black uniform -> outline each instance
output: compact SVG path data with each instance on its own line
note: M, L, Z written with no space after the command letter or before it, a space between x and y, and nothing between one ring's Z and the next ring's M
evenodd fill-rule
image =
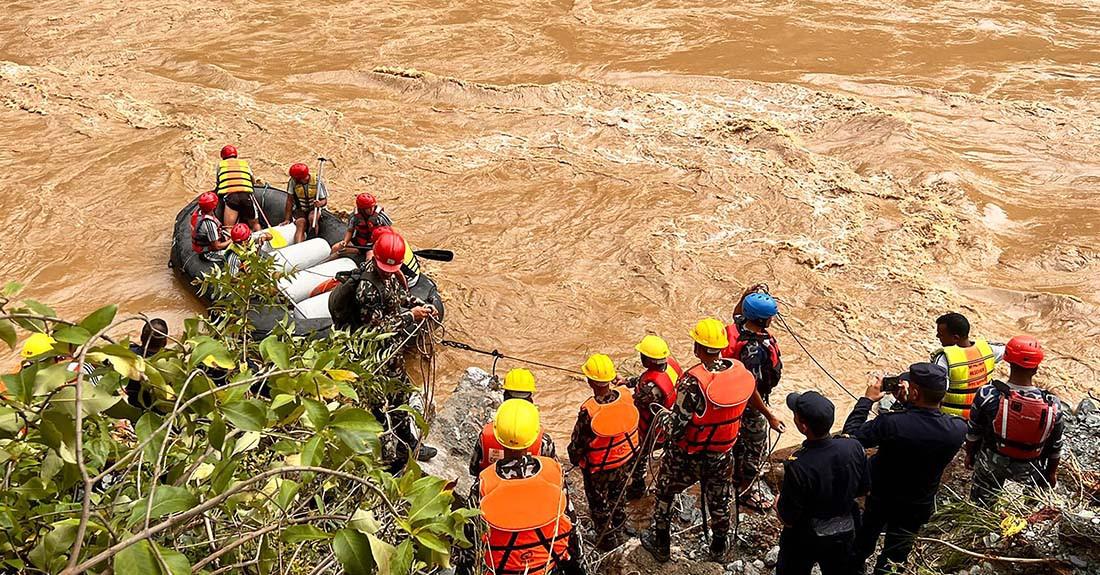
M823 575L840 575L845 573L859 513L856 498L866 493L870 486L870 473L864 449L858 441L842 436L804 441L802 448L792 454L786 462L781 493L777 506L778 515L784 524L776 570L777 575L809 575L815 562L820 564Z
M944 469L954 458L964 441L967 429L966 422L957 416L943 414L939 409L908 407L900 411L882 413L870 422L866 421L873 404L870 399L860 397L845 423L843 432L857 440L866 448L878 447L878 452L870 459L872 488L866 503L862 527L858 530L853 547L852 564L856 571L874 551L879 535L885 530L884 548L875 565L875 575L888 573L888 562L904 565L913 546L915 535L931 516Z

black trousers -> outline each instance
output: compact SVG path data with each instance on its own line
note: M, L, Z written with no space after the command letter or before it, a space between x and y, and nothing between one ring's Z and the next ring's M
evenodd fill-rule
M933 504L921 504L886 502L868 497L861 527L857 531L850 562L851 573L865 575L866 561L874 551L880 534L885 533L883 549L875 564L874 575L890 574L891 563L903 568L914 545L916 535L924 524L931 518L934 508Z
M814 564L819 564L823 575L845 575L855 533L851 531L845 533L828 536L818 536L808 528L797 528L785 527L779 539L780 550L776 567L776 575L809 575Z

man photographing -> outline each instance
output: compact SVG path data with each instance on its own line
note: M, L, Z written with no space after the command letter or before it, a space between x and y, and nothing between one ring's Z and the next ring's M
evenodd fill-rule
M878 447L878 451L871 459L871 490L866 502L862 525L857 532L853 548L851 565L854 573L863 573L861 568L874 551L879 535L885 531L884 547L875 564L875 575L880 575L903 568L913 546L916 534L932 515L943 471L956 455L965 440L968 425L960 417L943 414L940 410L947 388L947 369L931 363L917 363L900 376L901 381L894 395L904 406L902 410L881 413L871 421L867 421L872 405L884 396L881 377L875 377L846 420L843 432L857 440L866 448Z

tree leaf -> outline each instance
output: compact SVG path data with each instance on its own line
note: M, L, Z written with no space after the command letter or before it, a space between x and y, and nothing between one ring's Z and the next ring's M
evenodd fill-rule
M36 374L33 395L36 396L43 396L48 395L63 385L76 375L69 370L67 364L59 363L38 370Z
M153 550L152 546L148 540L144 540L125 548L114 558L114 574L119 575L189 575L191 570L190 563L184 555L173 550L157 545L157 548L168 567L168 574L164 571Z
M7 344L10 349L14 349L17 339L14 325L10 320L4 319L0 319L0 340Z
M368 540L368 536L351 529L342 529L336 533L332 544L335 555L348 575L372 575L378 571L378 566L372 553L373 542Z
M330 539L334 536L310 524L304 524L300 525L292 525L284 529L280 537L284 542L292 544L300 543L304 541L309 541Z
M288 509L290 504L293 502L300 488L300 484L290 479L285 479L279 486L279 493L276 499L277 504L284 509Z
M198 504L198 499L189 489L168 485L161 485L156 488L153 497L153 503L150 513L150 519L158 519L167 515L188 510ZM147 503L147 497L137 501L132 508L128 526L133 526L144 520Z
M437 536L429 531L421 531L415 535L417 541L426 547L441 554L450 554L450 546Z
M78 346L85 344L93 335L81 326L65 326L58 329L53 335L54 339L60 342L72 344Z
M254 403L250 400L242 400L225 404L221 407L221 411L225 417L237 427L244 430L257 432L262 431L266 423L266 411Z
M101 389L85 380L82 384L82 411L85 416L98 414L112 407L122 399L120 396L110 394L105 390ZM57 408L75 421L75 404L76 394L75 383L62 389L56 393L53 399L53 403Z
M359 377L356 373L348 370L338 369L325 369L324 373L335 381L342 382L349 382L354 381Z
M289 369L290 365L289 358L289 352L286 344L279 339L275 334L271 334L260 343L260 351L263 358L267 361L272 363L281 370Z
M374 534L379 531L380 525L376 519L372 510L366 509L357 509L349 522L349 526L365 534Z
M7 283L0 294L0 296L4 297L9 298L19 293L25 286L21 283L12 281Z
M323 437L318 434L308 441L303 448L301 454L301 464L304 466L314 467L321 466L323 462L325 453L325 446Z
M414 551L411 539L405 539L397 548L390 562L389 575L405 575L412 572L412 565L414 557ZM447 569L450 565L444 565Z
M90 335L94 335L109 325L114 319L118 310L118 305L108 305L93 312L83 319L80 323L80 327L86 330Z
M310 420L315 430L319 432L325 428L330 423L330 413L328 407L320 401L308 398L302 398L303 403Z
M377 434L383 432L383 427L372 414L360 408L342 408L335 413L331 422L331 426L341 429Z
M23 302L28 308L38 315L54 317L57 315L52 308L34 300L27 299Z
M75 536L79 521L75 519L70 519L52 524L53 528L28 555L31 563L43 570L56 571L52 566L60 562L62 566L67 558L69 549L75 540Z
M215 412L207 431L207 436L210 443L215 449L220 451L223 447L227 429L224 420L219 413Z
M124 354L107 354L107 359L114 370L125 378L139 381L143 378L145 367L145 363L144 359L128 351Z
M158 429L163 423L163 419L155 413L150 411L141 416L135 426L135 432L139 440L143 442L153 435L154 431ZM158 454L160 446L163 442L167 433L167 429L160 431L157 435L156 439L150 442L144 449L144 456L147 461L154 461Z

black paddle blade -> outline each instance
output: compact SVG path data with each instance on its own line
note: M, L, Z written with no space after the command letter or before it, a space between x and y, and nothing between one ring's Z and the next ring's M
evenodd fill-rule
M417 257L430 260L445 262L451 262L454 258L454 252L450 250L434 249L424 249L422 250L416 250L413 252Z

